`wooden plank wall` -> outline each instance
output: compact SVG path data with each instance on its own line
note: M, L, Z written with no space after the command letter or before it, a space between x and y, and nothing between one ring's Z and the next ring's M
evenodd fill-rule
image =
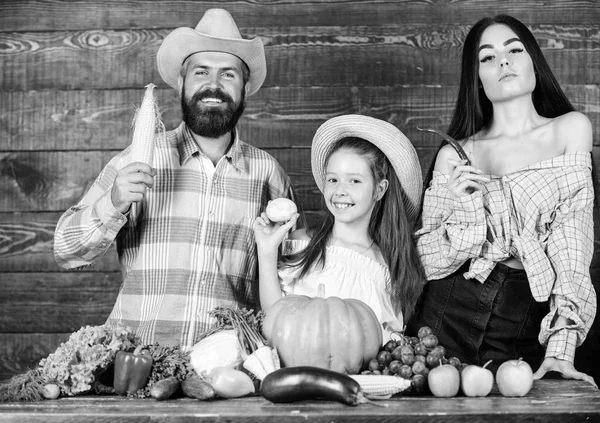
M354 112L382 118L398 126L416 144L424 170L430 165L438 140L415 131L417 125L446 129L457 88L461 45L470 26L482 17L509 12L532 28L558 78L578 110L590 116L596 136L596 161L600 161L600 5L597 1L458 0L398 1L304 0L241 1L145 0L2 0L0 10L0 380L34 365L84 324L102 324L111 309L121 281L114 249L93 268L78 272L62 272L53 260L53 231L59 215L81 197L109 158L129 144L132 132L131 121L146 84L155 82L163 119L168 129L176 126L180 119L176 93L162 82L155 66L155 54L162 40L174 27L194 26L208 7L227 7L246 37L259 37L265 42L268 74L264 87L251 99L240 125L242 137L274 155L288 172L300 193L301 202L313 220L319 207L319 195L310 173L309 148L314 131L326 118ZM600 378L590 359L600 352L600 331L597 324L577 356L578 366ZM597 254L592 271L596 290L600 285L600 262Z

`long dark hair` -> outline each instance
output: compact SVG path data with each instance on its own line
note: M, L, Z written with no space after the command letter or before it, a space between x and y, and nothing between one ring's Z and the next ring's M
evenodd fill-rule
M375 184L385 179L389 181L388 189L380 200L376 202L369 221L368 234L380 249L390 272L390 283L387 289L396 314L401 310L405 321L409 319L413 312L424 283L424 276L412 236L413 228L408 219L405 210L406 195L393 168L385 155L373 144L361 138L348 137L340 140L330 150L325 162L326 167L332 154L341 150L349 150L359 155L368 161ZM314 266L325 266L327 246L330 240L335 220L333 214L323 205L325 216L320 226L309 230L311 238L307 247L300 252L281 258L285 264L301 267L300 278L308 274Z
M481 86L479 78L479 67L478 48L483 32L489 27L495 24L502 24L514 31L524 46L531 58L536 76L536 85L532 95L533 104L538 114L547 118L554 118L575 110L572 104L564 93L549 66L536 39L526 25L515 18L507 15L498 15L494 17L487 17L480 20L472 27L465 38L462 53L460 86L453 114L447 132L452 137L458 140L466 139L478 132L491 122L493 114L492 104ZM428 171L424 185L424 192L427 188L432 178L435 161L435 157ZM597 185L595 167L592 162L592 173L595 193ZM443 141L438 150L442 148L445 143Z

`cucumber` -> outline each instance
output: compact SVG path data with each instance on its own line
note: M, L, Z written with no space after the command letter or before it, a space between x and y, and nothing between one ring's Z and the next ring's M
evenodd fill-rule
M150 396L157 400L165 400L173 396L179 389L181 385L180 381L176 377L173 376L160 380L153 384L150 388Z
M216 394L212 386L197 375L193 374L188 376L182 383L182 388L184 395L201 400L206 400L214 398Z

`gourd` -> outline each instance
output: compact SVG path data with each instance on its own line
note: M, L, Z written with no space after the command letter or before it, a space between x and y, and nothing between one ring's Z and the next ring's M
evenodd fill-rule
M266 313L263 323L263 335L278 351L283 367L300 366L314 366L348 374L357 374L371 359L375 358L382 344L382 333L381 326L373 310L362 301L355 299L342 299L338 297L316 298L300 295L288 295L278 300Z

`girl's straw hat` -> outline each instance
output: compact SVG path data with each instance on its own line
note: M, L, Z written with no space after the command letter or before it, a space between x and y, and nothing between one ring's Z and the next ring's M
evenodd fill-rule
M323 192L325 177L325 161L335 143L343 138L350 137L358 137L370 142L380 149L387 157L393 167L406 194L404 201L408 219L413 222L419 214L420 208L421 193L423 184L422 174L418 156L410 140L395 126L379 119L361 115L344 115L327 120L318 129L313 139L311 153L311 163L313 175L318 188Z
M250 78L248 82L248 95L252 95L260 88L266 77L266 62L263 42L258 37L251 40L243 39L234 20L230 13L223 9L208 9L194 29L187 27L181 27L174 30L165 38L157 53L157 64L160 75L167 84L176 89L181 67L186 58L195 53L210 51L225 52L238 57L247 65L250 71Z

